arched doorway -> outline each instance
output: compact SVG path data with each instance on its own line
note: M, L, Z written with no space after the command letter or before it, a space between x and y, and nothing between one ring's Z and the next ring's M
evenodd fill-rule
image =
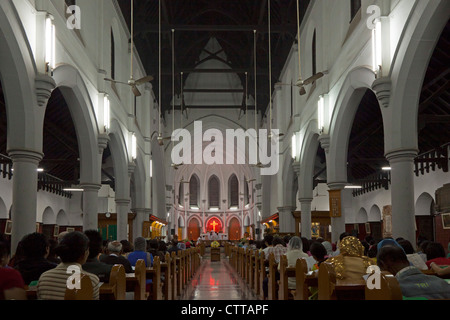
M229 240L240 240L241 238L241 227L238 219L234 217L234 218L231 219L229 223L229 228L228 232Z
M200 234L200 224L198 219L194 218L192 218L189 222L188 229L188 233L187 235L189 240L195 241L199 238Z

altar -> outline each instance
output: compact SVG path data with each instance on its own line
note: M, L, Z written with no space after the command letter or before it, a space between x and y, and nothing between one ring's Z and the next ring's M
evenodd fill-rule
M203 233L205 234L201 234L200 237L203 241L213 241L215 240L220 241L224 241L228 240L228 234L224 233L213 233L211 236L211 233Z

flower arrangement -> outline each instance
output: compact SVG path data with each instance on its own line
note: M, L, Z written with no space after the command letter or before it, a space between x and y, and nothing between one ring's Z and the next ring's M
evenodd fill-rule
M218 241L214 241L211 243L211 247L213 248L217 248L220 247L220 243Z

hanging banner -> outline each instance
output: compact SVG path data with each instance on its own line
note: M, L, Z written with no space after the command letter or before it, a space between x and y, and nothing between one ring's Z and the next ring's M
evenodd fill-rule
M330 213L330 217L334 218L341 217L341 190L329 190L329 201Z

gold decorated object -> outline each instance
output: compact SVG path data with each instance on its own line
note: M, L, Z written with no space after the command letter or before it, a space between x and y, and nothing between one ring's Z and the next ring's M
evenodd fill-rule
M326 261L331 263L334 268L335 273L337 278L341 280L345 278L345 269L346 271L345 257L354 257L361 258L362 266L364 269L360 270L365 270L371 265L375 264L373 260L364 255L364 247L357 238L352 236L349 236L342 239L338 246L341 253L338 256L330 258Z

